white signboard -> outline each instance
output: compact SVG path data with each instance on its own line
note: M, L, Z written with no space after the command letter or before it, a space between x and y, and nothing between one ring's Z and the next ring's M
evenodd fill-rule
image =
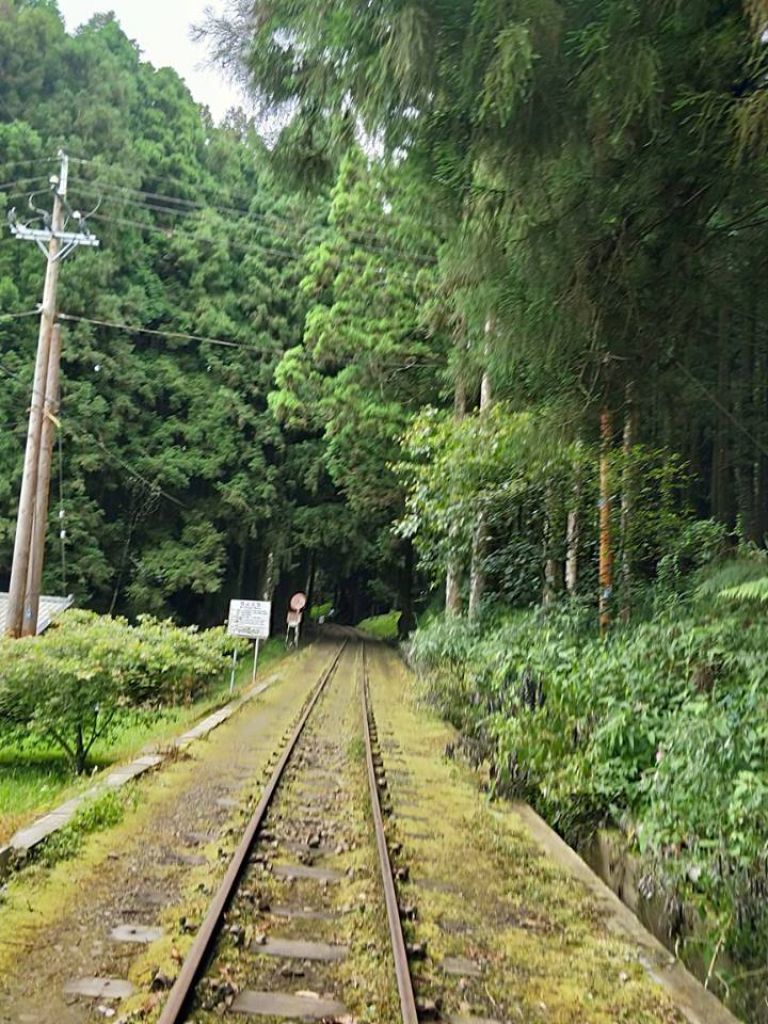
M228 634L255 640L269 639L270 634L271 608L271 601L253 601L233 600L230 604L228 627Z

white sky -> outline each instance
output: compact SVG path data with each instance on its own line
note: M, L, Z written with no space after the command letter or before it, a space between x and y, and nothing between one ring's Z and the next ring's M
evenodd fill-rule
M172 66L184 79L197 101L208 105L218 121L230 107L244 105L240 91L215 70L205 67L207 56L204 44L195 44L190 37L190 26L202 21L205 8L210 7L219 14L225 6L225 0L59 0L59 7L64 17L68 31L72 32L96 13L114 12L127 35L138 43L145 58L158 67Z

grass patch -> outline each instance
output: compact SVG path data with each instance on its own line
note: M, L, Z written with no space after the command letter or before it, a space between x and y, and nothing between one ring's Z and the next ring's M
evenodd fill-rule
M71 859L79 854L88 835L105 830L121 823L125 815L126 806L130 798L124 794L109 790L83 804L78 810L70 823L51 836L40 848L39 860L49 868L63 860Z
M400 616L400 612L396 610L382 615L371 617L363 620L358 624L357 628L375 638L381 640L396 640L398 635L398 629L397 624Z
M161 747L230 700L230 678L228 673L201 699L191 704L155 710L125 710L108 735L99 739L90 752L88 773L77 780L60 750L29 739L15 739L3 744L0 753L0 843L7 841L15 831L37 815L82 792L93 784L93 776L102 770L136 757L148 746ZM259 674L286 654L279 639L273 638L260 647L258 665ZM233 698L251 685L252 661L247 658L239 664Z
M355 736L348 741L347 754L351 761L356 762L363 761L366 755L365 740L360 736Z

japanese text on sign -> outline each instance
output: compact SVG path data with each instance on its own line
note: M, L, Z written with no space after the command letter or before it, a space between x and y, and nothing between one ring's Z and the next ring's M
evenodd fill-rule
M230 604L228 631L230 635L252 639L268 639L270 634L271 608L271 601L251 601L233 600Z

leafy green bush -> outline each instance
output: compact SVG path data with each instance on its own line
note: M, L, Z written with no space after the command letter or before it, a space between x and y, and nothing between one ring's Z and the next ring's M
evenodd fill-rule
M139 704L172 704L189 703L204 694L211 683L220 677L235 646L242 653L248 650L249 644L230 637L222 627L200 633L195 627L179 628L169 621L161 621L148 616L142 616L132 631L139 645L136 673L131 692L133 702Z
M368 618L358 623L358 629L378 639L385 640L392 640L397 639L398 633L398 622L401 612L395 611L384 614Z
M704 574L695 594L702 601L713 597L719 601L736 605L751 604L758 605L768 603L768 552L748 545L742 545L736 558L732 558L712 572Z
M462 732L475 751L490 760L498 791L525 797L573 842L603 824L620 825L666 881L684 889L689 898L703 898L733 943L742 922L755 911L768 848L768 627L761 614L738 609L713 615L688 604L681 617L665 616L617 632L605 642L584 628L580 611L520 613L481 633L459 620L436 623L416 635L410 647L411 659L426 681L429 697Z
M84 772L91 747L99 737L108 734L122 712L137 707L155 707L192 701L224 673L234 644L241 644L218 629L203 634L191 629L180 629L169 623L143 617L134 628L125 621L75 610L64 615L59 624L42 637L0 642L0 727L6 731L17 729L51 740L64 751L77 774Z
M310 618L314 621L327 617L333 607L332 601L326 601L321 604L314 605L310 611Z

